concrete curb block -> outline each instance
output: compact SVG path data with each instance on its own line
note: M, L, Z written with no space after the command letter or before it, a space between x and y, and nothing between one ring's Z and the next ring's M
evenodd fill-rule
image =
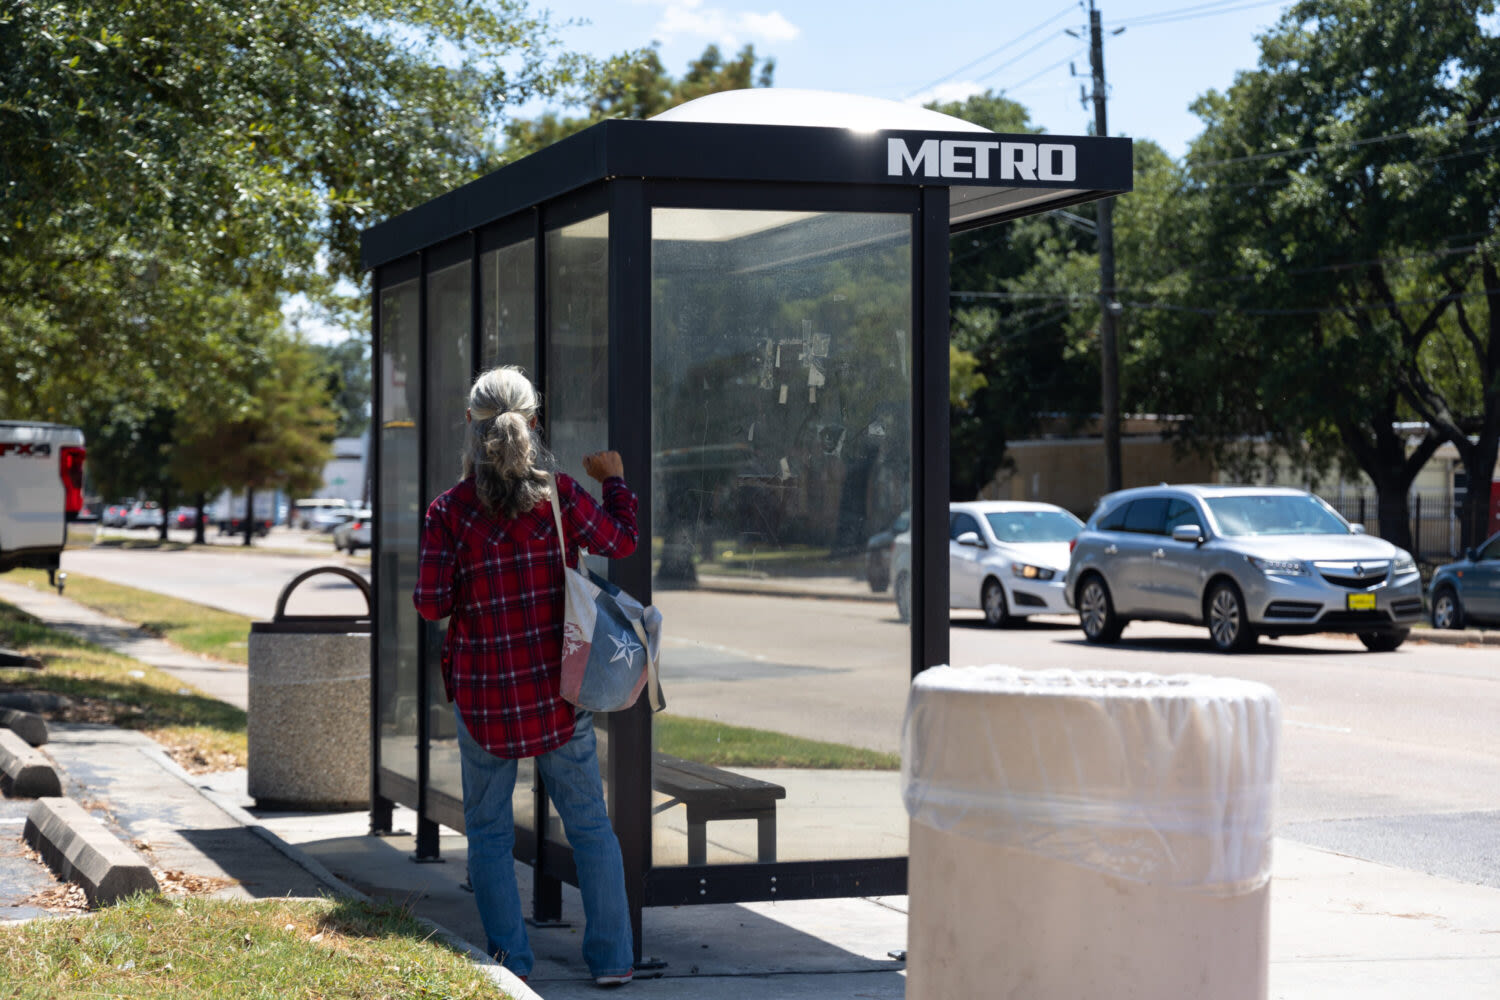
M8 794L14 797L31 798L55 797L62 795L61 781L55 768L47 758L10 729L0 729L0 772L9 780L10 786Z
M1407 641L1424 642L1439 644L1467 646L1500 646L1500 631L1482 631L1477 629L1445 630L1425 628L1412 630Z
M147 864L105 827L103 823L70 798L49 797L39 799L28 814L23 835L27 843L37 850L61 879L77 883L83 888L91 907L98 908L139 891L159 892L159 887Z
M7 727L33 747L41 746L47 742L49 736L46 722L43 717L34 713L12 708L0 708L0 727Z

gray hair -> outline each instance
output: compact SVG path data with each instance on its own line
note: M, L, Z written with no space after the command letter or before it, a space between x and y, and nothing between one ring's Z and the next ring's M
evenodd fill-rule
M468 405L470 417L463 449L463 476L474 476L477 495L487 510L511 519L527 512L549 497L548 477L555 463L532 425L539 407L539 398L534 386L519 367L503 366L486 371L476 378L469 394Z

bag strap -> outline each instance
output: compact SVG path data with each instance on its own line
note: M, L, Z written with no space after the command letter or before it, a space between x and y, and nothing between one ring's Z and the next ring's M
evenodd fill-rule
M561 514L561 506L560 495L554 475L548 474L548 480L550 497L559 544L563 567L567 569L566 554L566 545Z

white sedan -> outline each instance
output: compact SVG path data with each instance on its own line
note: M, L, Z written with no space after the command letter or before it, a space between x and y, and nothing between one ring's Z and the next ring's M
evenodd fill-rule
M1001 628L1015 620L1037 614L1075 614L1064 598L1063 582L1070 562L1069 544L1083 527L1082 521L1061 507L1045 503L1020 501L974 501L949 504L949 607L981 610L988 625ZM907 622L911 615L910 532L899 534L892 544L893 589L900 618Z

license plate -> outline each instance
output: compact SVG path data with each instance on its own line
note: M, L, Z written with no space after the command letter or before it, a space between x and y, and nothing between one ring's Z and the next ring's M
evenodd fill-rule
M1370 611L1376 609L1376 596L1371 593L1352 593L1347 595L1347 609L1353 611Z

